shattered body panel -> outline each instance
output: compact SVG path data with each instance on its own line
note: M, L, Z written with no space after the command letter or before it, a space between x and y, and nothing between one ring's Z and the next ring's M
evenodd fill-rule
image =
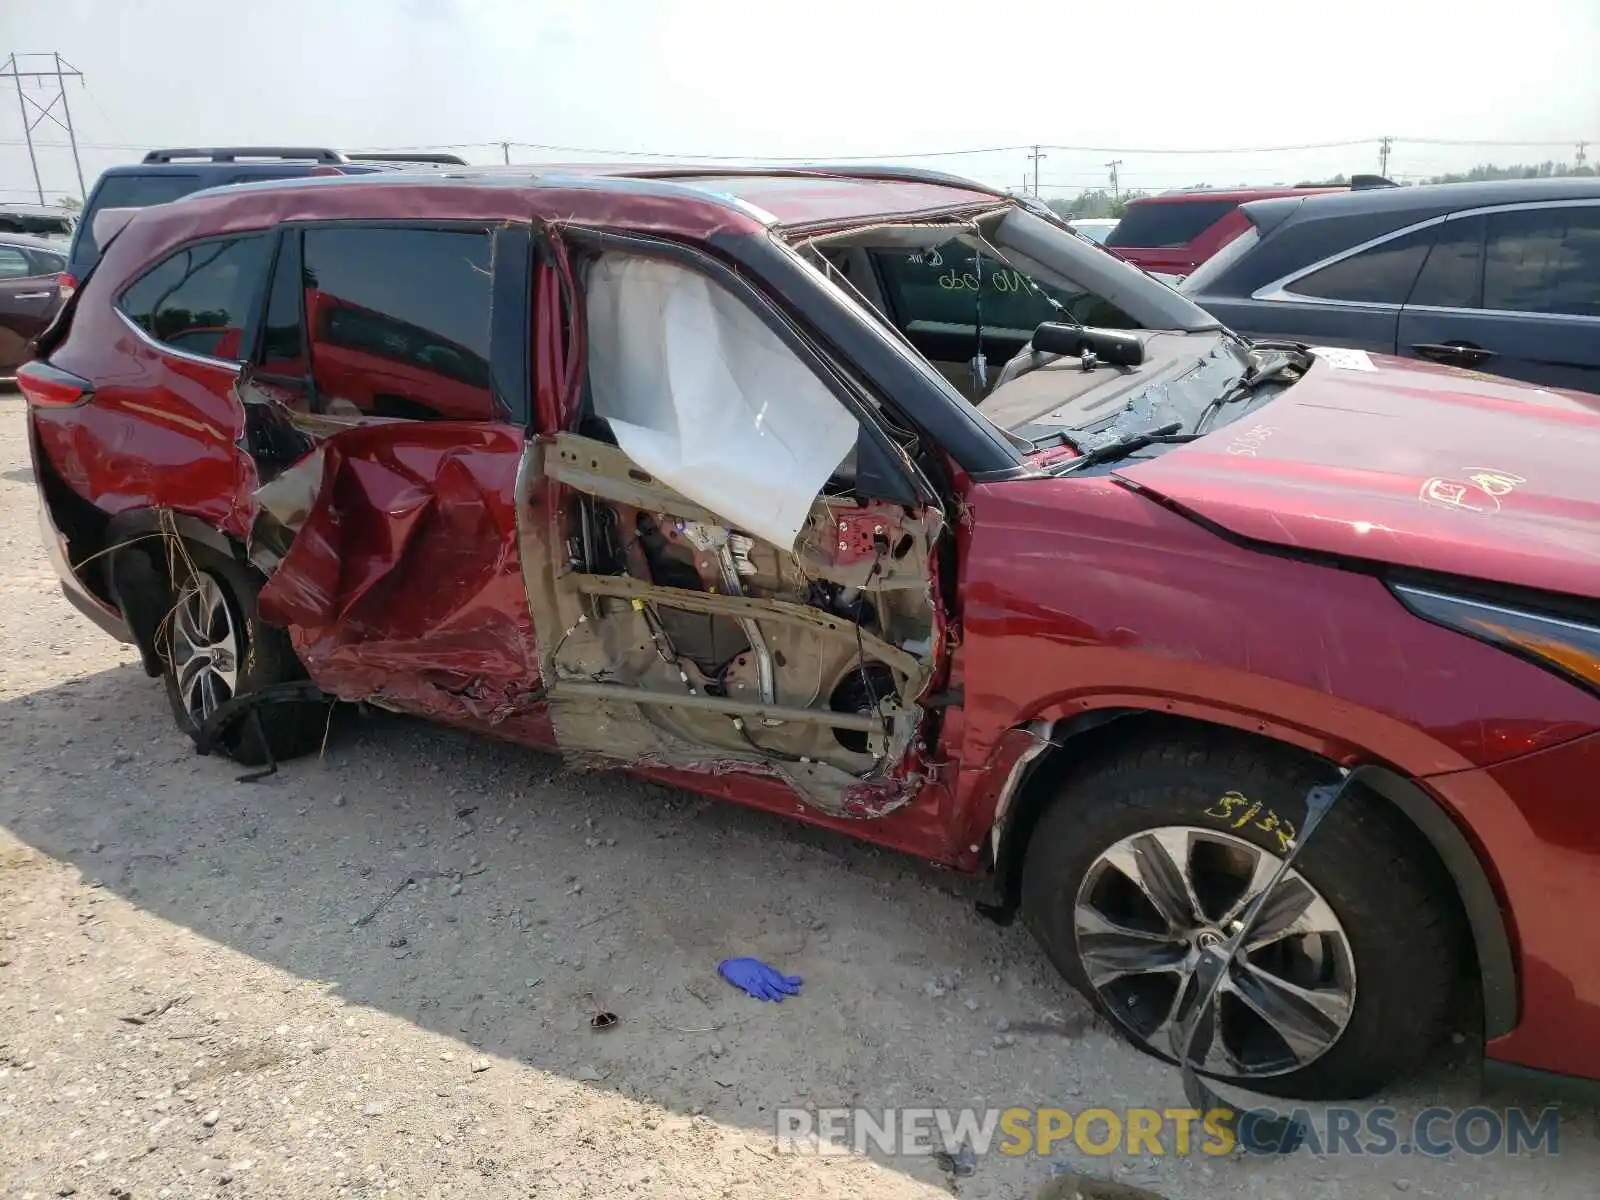
M514 496L524 439L515 430L478 424L401 422L347 430L324 441L313 457L321 475L314 502L302 516L294 504L274 510L279 493L293 495L287 476L264 488L260 499L267 515L296 530L292 544L259 596L260 611L269 621L289 627L300 658L323 691L349 699L370 699L424 715L496 725L534 709L539 681L533 629L522 587Z
M161 509L190 515L237 538L248 534L254 511L250 495L257 482L253 461L235 445L243 429L243 412L232 393L237 368L161 355L120 328L106 332L121 344L123 366L134 368L98 390L94 404L38 412L33 422L40 449L69 488L111 516L143 509ZM162 389L168 401L158 408L147 403L151 389Z

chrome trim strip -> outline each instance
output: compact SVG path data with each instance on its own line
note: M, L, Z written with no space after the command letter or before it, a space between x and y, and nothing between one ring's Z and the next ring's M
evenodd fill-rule
M1600 207L1600 198L1578 198L1565 200L1533 201L1494 205L1456 211L1450 214L1451 219L1504 212L1551 208L1592 207Z
M134 321L119 307L114 305L112 309L134 336L150 348L159 352L203 365L232 367L238 369L243 367L247 360L221 358L199 354L171 346L156 339Z

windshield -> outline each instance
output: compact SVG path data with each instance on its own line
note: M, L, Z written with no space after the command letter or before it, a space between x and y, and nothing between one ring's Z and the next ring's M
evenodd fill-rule
M109 208L140 208L168 202L197 190L201 181L197 174L178 173L105 175L91 196L90 204L79 223L72 258L79 272L85 271L97 261L99 254L93 231L93 213Z
M974 219L918 224L882 224L820 237L807 244L811 256L855 302L893 329L988 420L1017 444L1033 448L1118 434L1130 422L1135 426L1154 413L1189 430L1205 415L1208 428L1227 423L1251 406L1224 401L1256 368L1249 346L1180 294L1030 208L1009 206ZM1089 342L1137 351L1130 359L1108 349L1104 360L1037 352L1033 341L1041 325L1049 323L1072 337L1074 328L1089 328Z
M71 218L44 215L5 213L0 215L0 232L18 233L53 240L69 239L73 230Z
M1238 202L1231 200L1173 200L1153 199L1131 203L1107 244L1115 248L1168 248L1186 246L1207 229L1238 206Z

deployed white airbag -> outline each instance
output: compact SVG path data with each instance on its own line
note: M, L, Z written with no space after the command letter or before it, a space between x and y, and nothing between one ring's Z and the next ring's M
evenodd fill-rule
M857 422L814 373L745 303L706 277L676 264L634 256L607 254L591 267L586 278L590 382L596 415L607 419L622 451L640 467L736 527L780 548L791 549L819 492L856 444Z

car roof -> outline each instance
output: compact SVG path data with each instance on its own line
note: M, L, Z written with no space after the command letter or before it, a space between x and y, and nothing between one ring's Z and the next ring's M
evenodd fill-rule
M535 167L312 176L219 186L138 211L117 240L137 242L148 255L193 238L261 228L290 220L441 218L496 221L551 220L694 238L843 227L885 220L923 219L990 208L1016 200L1006 193L960 177L912 168L805 166L763 169L720 166L663 164L562 164Z
M1573 177L1453 183L1377 188L1285 200L1271 199L1257 201L1245 206L1248 217L1260 227L1276 223L1292 212L1297 221L1370 213L1414 214L1419 220L1435 213L1518 203L1600 198L1600 176Z
M1297 197L1346 192L1348 188L1331 186L1327 187L1274 187L1227 189L1208 188L1169 192L1135 198L1129 201L1129 207L1159 204L1221 202L1244 203L1279 197Z
M30 235L0 231L0 244L44 252L65 259L67 247L63 241L55 241Z

